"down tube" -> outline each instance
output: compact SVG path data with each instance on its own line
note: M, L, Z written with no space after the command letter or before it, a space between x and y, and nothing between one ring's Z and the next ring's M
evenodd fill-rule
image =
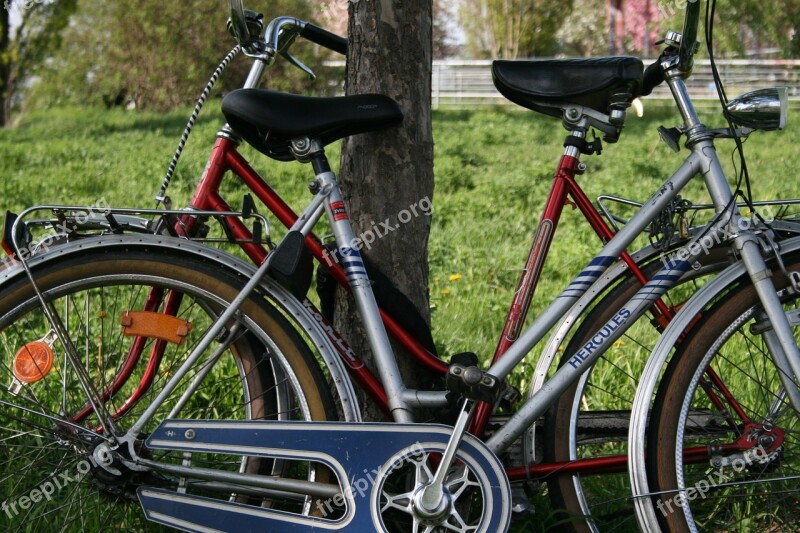
M651 197L636 214L549 306L508 350L503 358L489 368L488 373L501 379L505 378L571 306L617 258L644 229L654 217L658 215L688 182L701 171L701 159L692 152L672 176ZM496 451L508 444L505 437L510 433L522 432L530 423L541 415L550 405L538 392L523 407L490 441L496 445L491 448ZM561 394L570 382L560 384L559 390L549 392L548 396ZM581 372L576 372L575 379L579 376Z

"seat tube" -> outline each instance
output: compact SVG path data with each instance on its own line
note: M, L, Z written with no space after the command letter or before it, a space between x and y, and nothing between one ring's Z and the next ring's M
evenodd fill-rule
M517 340L524 324L551 244L568 196L580 163L579 159L581 154L576 146L566 145L554 176L554 180L538 225L507 316L501 336L492 359L492 364L496 363ZM493 406L484 402L478 402L475 413L470 423L469 430L473 434L482 435L490 418ZM571 131L571 137L583 139L587 130L579 128Z
M580 152L576 146L567 145L555 173L552 187L539 223L508 314L501 339L496 349L493 362L497 361L513 342L518 338L525 320L543 268L544 263L568 195L571 191L570 184L578 169ZM585 130L575 130L570 134L574 137L581 138L585 136Z
M377 370L387 394L389 408L395 422L413 422L412 412L403 398L406 387L403 381L384 325L381 319L379 309L360 252L360 242L355 235L337 181L323 153L319 152L312 157L316 174L316 183L327 197L325 204L327 215L334 234L338 250L338 256L326 256L324 260L340 262L344 270L353 295L375 359Z

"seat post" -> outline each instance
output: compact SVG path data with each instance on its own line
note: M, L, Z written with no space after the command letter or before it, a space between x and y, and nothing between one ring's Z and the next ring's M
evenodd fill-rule
M564 155L578 159L580 159L581 152L583 153L586 143L585 136L586 138L587 128L575 128L565 137L564 146Z
M569 114L571 109L567 109L564 114L564 127L571 132L565 139L564 144L565 150L563 155L571 157L579 160L581 154L592 155L602 153L602 143L599 137L589 141L586 140L586 135L589 128L585 118L576 121L572 119Z
M316 176L325 173L331 172L331 168L325 152L323 144L319 140L304 137L291 140L291 151L296 160L302 163L311 163Z

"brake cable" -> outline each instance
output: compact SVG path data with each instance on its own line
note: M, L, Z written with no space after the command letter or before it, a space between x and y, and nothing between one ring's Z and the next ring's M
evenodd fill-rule
M716 0L708 0L706 5L705 22L705 40L714 82L722 108L723 115L727 122L736 146L735 151L739 153L740 164L735 193L731 201L735 202L737 197L741 198L750 210L751 214L768 227L767 223L756 210L753 204L752 189L742 140L731 116L726 107L728 102L723 83L717 67L714 55L713 39L714 19L716 7ZM741 190L743 181L745 186L746 193Z
M177 148L173 156L163 181L159 193L155 198L156 202L156 208L163 203L167 209L170 207L166 192L169 186L186 143L189 137L200 112L216 82L231 62L242 49L241 45L237 45L229 52L215 70L201 95L198 100L186 126Z

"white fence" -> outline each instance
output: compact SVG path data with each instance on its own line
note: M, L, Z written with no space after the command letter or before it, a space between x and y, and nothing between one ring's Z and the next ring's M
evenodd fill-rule
M464 106L483 103L505 103L504 99L494 88L491 75L491 61L435 61L433 65L432 90L433 106L448 105ZM800 60L717 60L717 67L729 98L754 89L785 86L789 87L790 99L800 103ZM694 99L715 99L716 95L709 60L697 60L692 75L687 82L690 93ZM671 95L667 86L662 84L647 98L670 99ZM649 65L653 60L644 60L645 65Z
M492 81L490 60L443 60L433 62L432 85L432 98L434 109L443 106L470 106L480 104L502 104L509 103L496 90ZM717 60L717 66L730 99L747 91L762 88L788 86L790 98L795 106L800 104L800 60ZM687 82L692 97L697 100L716 98L709 60L696 60L693 74ZM671 95L668 88L662 84L647 99L670 99ZM344 66L343 62L331 62L329 66ZM644 60L646 66L655 60Z

